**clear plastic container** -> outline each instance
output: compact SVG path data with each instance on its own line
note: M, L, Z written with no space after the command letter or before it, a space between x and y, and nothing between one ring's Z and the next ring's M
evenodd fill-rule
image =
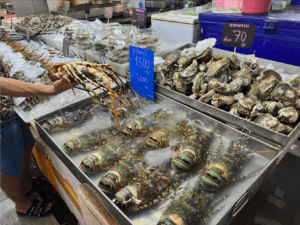
M159 39L161 36L161 34L157 31L151 28L147 28L149 29L144 29L136 30L133 35L132 41L135 46L148 46L155 45L158 43Z
M108 53L107 57L108 57L111 62L121 64L128 63L129 61L129 51L125 50L119 50L119 51L112 53L113 52Z
M119 26L120 28L120 24L118 23L105 23L107 24L103 24L103 27L108 30L113 30L118 28Z
M98 41L95 41L91 43L92 46L94 51L100 56L102 57L106 57L106 55L109 51L108 45L102 42Z
M76 42L75 46L80 49L85 50L90 49L92 47L91 44L91 36L93 36L89 33L87 33L85 29L81 29L80 32L78 29L73 36L76 41Z

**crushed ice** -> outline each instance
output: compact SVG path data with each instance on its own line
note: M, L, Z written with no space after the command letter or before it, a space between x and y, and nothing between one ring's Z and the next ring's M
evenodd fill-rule
M160 150L150 151L147 152L144 158L144 161L148 164L146 165L152 166L156 166L161 165L161 164L169 159L174 156L175 152L171 149L173 148L164 148Z

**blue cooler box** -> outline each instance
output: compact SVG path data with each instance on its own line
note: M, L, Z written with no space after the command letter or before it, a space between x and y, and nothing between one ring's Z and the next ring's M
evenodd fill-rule
M234 51L234 47L227 47L223 45L221 40L223 27L227 22L236 22L253 23L256 27L255 38L252 46L248 48L237 48L236 52L244 54L255 54L255 56L275 61L293 65L300 66L300 21L285 20L285 16L288 11L296 12L298 11L300 16L300 7L289 7L284 10L284 14L268 14L258 15L236 14L215 14L211 12L203 13L199 14L199 22L200 26L203 30L203 35L202 39L212 38L212 37L217 39L216 48L222 49L230 51ZM270 17L276 17L276 19Z

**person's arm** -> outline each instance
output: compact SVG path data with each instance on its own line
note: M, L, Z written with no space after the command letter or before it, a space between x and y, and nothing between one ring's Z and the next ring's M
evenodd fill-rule
M61 79L57 81L54 82L53 85L49 85L35 84L21 81L9 78L6 78L0 77L0 95L5 95L17 97L26 97L38 95L55 95L70 89L71 86L73 87L77 85L77 83L72 83L72 85L69 84L65 79Z

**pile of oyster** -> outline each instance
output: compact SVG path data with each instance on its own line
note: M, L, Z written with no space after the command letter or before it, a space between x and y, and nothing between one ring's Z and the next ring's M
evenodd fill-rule
M255 122L269 129L286 134L292 131L298 121L298 112L300 112L300 87L300 75L292 75L287 80L283 81L281 76L274 70L260 67L259 62L254 56L246 56L242 59L238 58L236 54L228 55L214 55L212 48L208 47L203 53L199 54L194 53L189 55L177 52L170 53L163 64L155 65L155 82L169 89L177 91L192 98L222 109L234 114Z
M48 14L41 14L33 15L23 18L25 19L20 22L16 24L23 27L29 28L34 31L52 31L71 23L73 19L67 17L63 17L46 13Z

